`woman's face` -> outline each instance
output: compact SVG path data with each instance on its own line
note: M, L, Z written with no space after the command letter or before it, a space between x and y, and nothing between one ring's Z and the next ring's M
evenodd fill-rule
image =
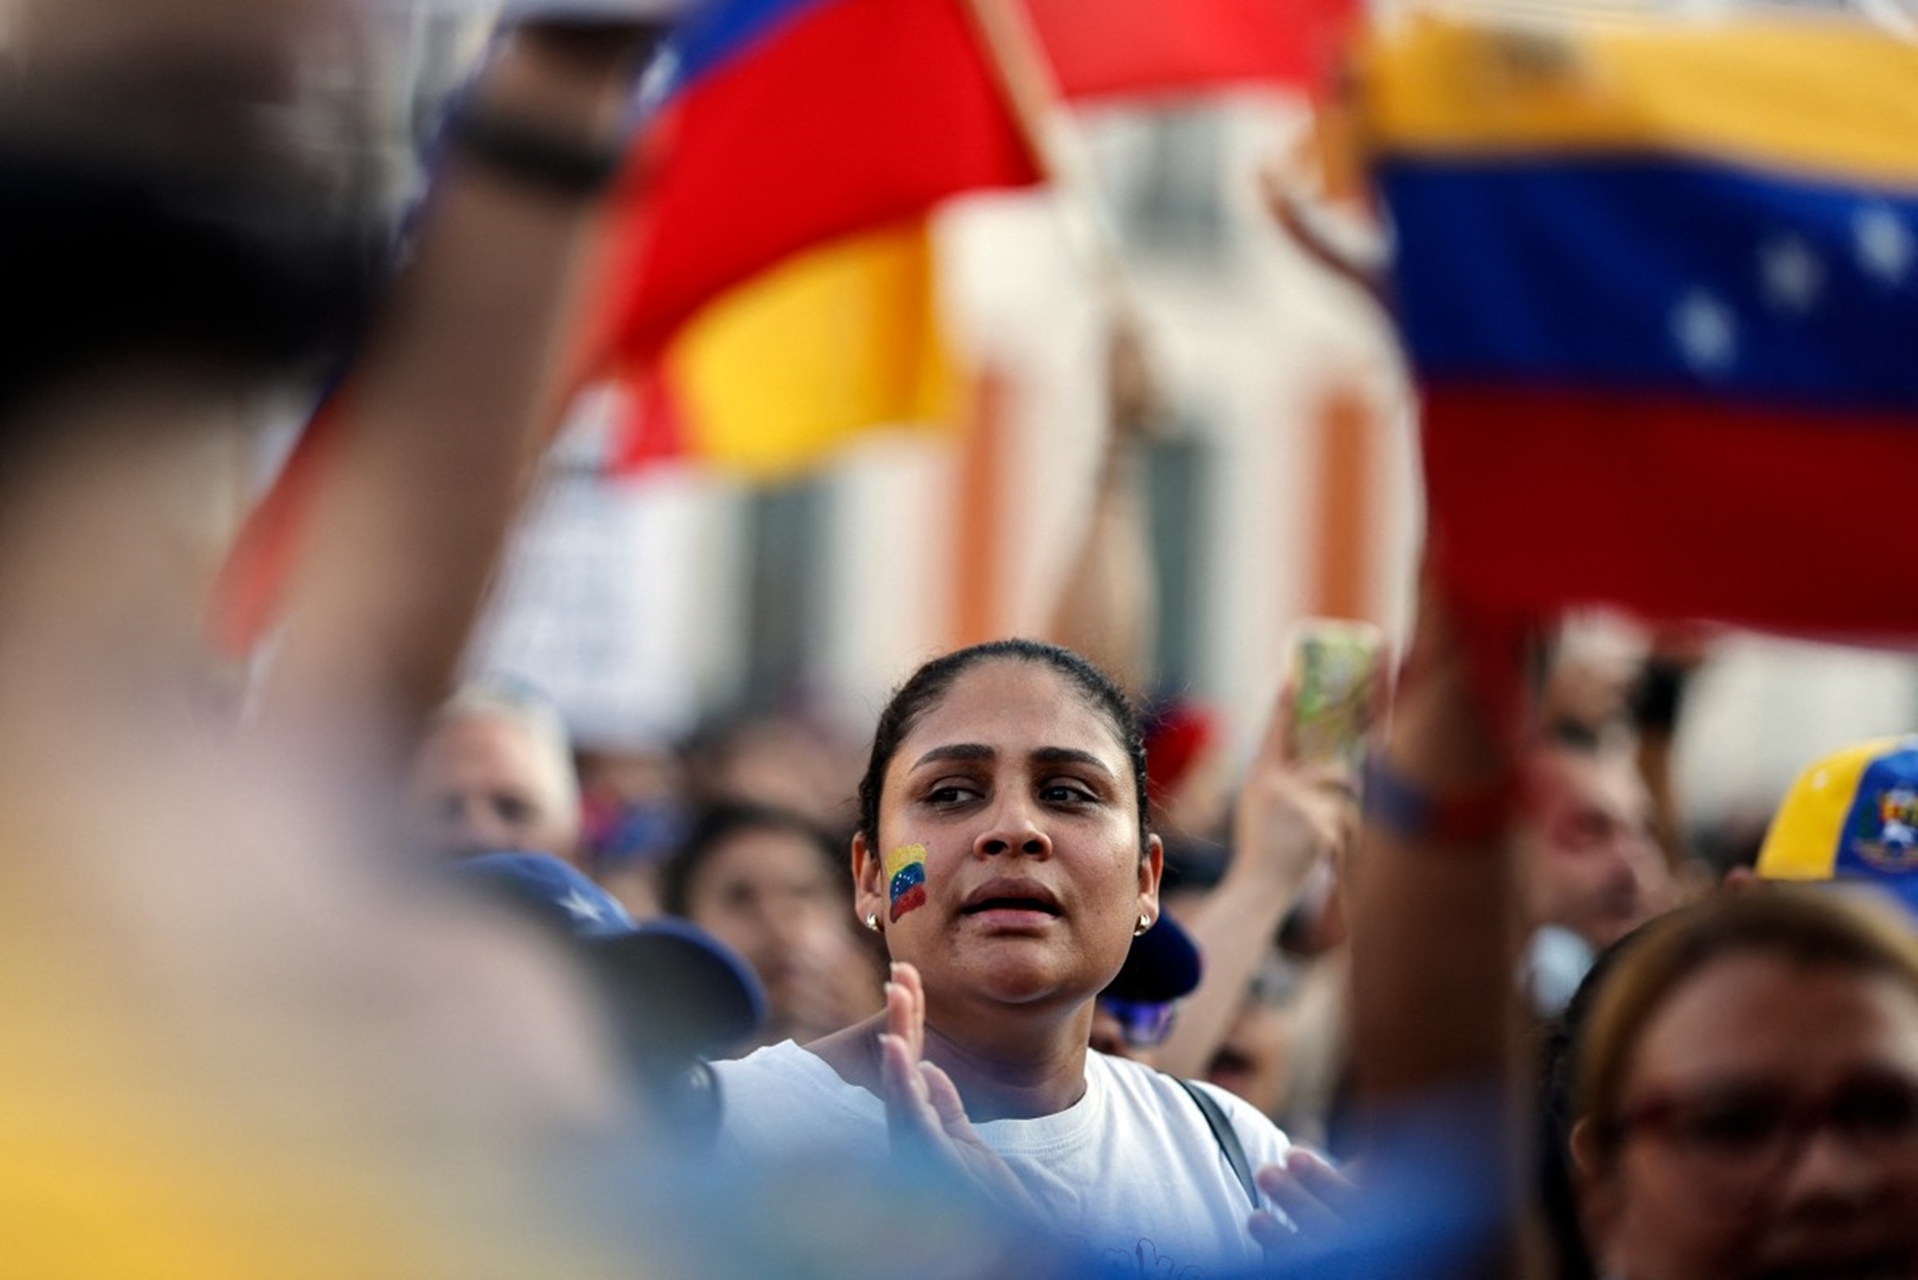
M851 923L843 878L838 879L813 842L799 832L766 827L738 831L713 850L687 886L687 916L745 957L765 985L775 1018L784 1023L815 999L814 989L836 986L838 969L859 963L851 938ZM870 965L862 967L870 984Z
M966 669L903 739L886 769L879 810L877 850L855 840L860 915L877 914L893 957L919 967L932 1006L1087 1002L1122 965L1141 914L1155 918L1161 857L1156 836L1142 859L1134 777L1126 752L1109 723L1067 679L1041 663L997 658Z
M1609 1169L1583 1174L1581 1193L1596 1258L1624 1280L1910 1280L1918 1275L1918 994L1893 979L1829 966L1807 967L1753 952L1719 958L1677 988L1646 1025L1620 1094L1618 1120L1625 1129Z

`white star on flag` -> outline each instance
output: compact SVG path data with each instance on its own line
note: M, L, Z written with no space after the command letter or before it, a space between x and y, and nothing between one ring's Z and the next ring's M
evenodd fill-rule
M1759 266L1764 292L1769 302L1776 308L1801 314L1810 310L1824 283L1824 269L1821 259L1801 237L1787 234L1775 237L1762 244L1759 251Z
M1888 285L1900 284L1910 270L1918 249L1911 231L1890 207L1880 204L1864 207L1854 214L1852 228L1859 265L1868 274Z
M639 108L642 114L651 114L678 88L681 60L676 50L668 46L661 49L641 74L638 95Z
M605 917L602 907L576 887L569 891L569 895L558 904L576 920L603 924Z
M1705 290L1695 289L1685 295L1673 310L1670 323L1673 336L1687 362L1697 371L1708 374L1722 372L1734 361L1737 342L1736 317L1729 307Z

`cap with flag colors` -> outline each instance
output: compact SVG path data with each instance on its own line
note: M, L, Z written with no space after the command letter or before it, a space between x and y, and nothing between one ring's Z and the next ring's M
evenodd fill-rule
M1843 749L1814 763L1794 782L1766 834L1755 869L1762 878L1783 881L1866 881L1891 891L1913 910L1918 910L1918 735L1869 740Z
M1397 237L1395 294L1421 394L1433 555L1461 599L1527 613L1585 601L1616 601L1653 616L1717 618L1791 630L1862 637L1918 634L1918 563L1891 551L1908 539L1908 522L1891 482L1918 464L1918 135L1918 47L1839 14L1775 14L1727 20L1518 32L1429 17L1374 39L1360 77L1378 176Z

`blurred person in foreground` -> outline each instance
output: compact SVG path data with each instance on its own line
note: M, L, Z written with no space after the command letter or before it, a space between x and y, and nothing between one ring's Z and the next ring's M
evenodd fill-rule
M412 847L442 859L505 851L545 853L577 866L581 839L581 797L566 728L556 709L527 695L485 685L469 685L435 711L413 760L407 784L405 818Z
M707 930L745 958L766 988L770 1010L759 1044L790 1039L806 1043L875 1014L880 1010L880 957L854 925L852 885L835 839L803 814L756 805L733 803L712 808L696 820L684 844L662 868L662 901L667 911Z
M10 1048L0 1059L0 1213L10 1269L41 1279L628 1275L567 1219L565 1187L594 1138L625 1135L633 1110L585 991L554 955L404 879L394 865L393 795L407 742L446 686L551 403L550 373L596 204L579 167L549 166L499 141L512 132L578 154L614 155L645 34L639 25L529 24L503 39L465 100L404 271L388 286L369 271L386 236L368 203L364 33L351 6L313 0L28 0L9 9L0 95L0 256L23 327L0 357L0 511L0 989ZM344 422L287 587L292 607L254 717L242 727L212 723L200 626L211 584L179 533L231 440L273 395L297 395L362 336L337 402Z

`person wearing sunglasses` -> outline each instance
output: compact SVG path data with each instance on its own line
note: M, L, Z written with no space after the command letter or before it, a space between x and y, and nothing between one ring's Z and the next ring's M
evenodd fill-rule
M1163 1042L1172 1029L1180 1001L1198 987L1202 969L1200 952L1189 934L1169 915L1161 915L1154 925L1134 939L1122 968L1096 999L1090 1041L1092 1049L1114 1056L1149 1061L1152 1049Z

